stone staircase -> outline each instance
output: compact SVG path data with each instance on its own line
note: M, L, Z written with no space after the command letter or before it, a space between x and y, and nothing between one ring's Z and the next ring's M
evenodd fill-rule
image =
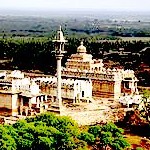
M64 111L64 106L59 106L59 104L55 102L56 103L52 103L51 105L47 110L48 112L52 112L58 114L60 114L63 109Z

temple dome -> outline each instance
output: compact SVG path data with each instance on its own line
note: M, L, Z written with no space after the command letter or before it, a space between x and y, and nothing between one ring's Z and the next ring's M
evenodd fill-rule
M83 44L83 41L82 41L80 46L77 48L77 52L80 53L86 53L86 48Z

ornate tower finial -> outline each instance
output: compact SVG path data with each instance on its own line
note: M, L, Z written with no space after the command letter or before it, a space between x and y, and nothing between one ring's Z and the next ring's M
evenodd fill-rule
M81 41L81 45L83 46L83 41Z
M59 29L61 32L61 26L60 24Z
M55 37L55 41L54 39L53 42L62 43L64 43L68 41L66 40L65 39L65 38L61 29L61 26L59 26L59 31L58 29Z
M65 53L64 48L64 44L68 41L66 40L65 39L65 38L61 29L61 26L59 26L59 29L58 29L54 40L53 41L55 44L55 53L59 54L58 53L59 51L60 54Z

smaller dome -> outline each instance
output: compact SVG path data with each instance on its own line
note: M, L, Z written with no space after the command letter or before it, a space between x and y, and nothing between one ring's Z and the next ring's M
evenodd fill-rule
M83 41L81 41L81 45L77 48L77 52L80 53L86 53L86 48L87 47L83 46Z

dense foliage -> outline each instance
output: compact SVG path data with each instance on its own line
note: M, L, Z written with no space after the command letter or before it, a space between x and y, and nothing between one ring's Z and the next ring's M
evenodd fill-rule
M25 120L21 120L12 125L0 125L0 150L56 150L81 150L88 149L87 145L91 146L95 146L100 148L104 147L105 148L108 146L116 150L121 150L129 145L125 139L124 139L122 134L123 132L124 131L113 124L112 123L101 126L93 126L89 127L88 131L82 130L79 128L77 123L69 117L59 116L54 115L54 114L47 113L35 117L33 118L28 118Z
M114 124L111 123L107 124L103 126L93 126L89 128L89 133L93 135L94 135L95 139L96 137L96 141L97 145L96 143L97 148L104 148L109 147L113 149L114 150L120 150L125 148L129 146L129 144L123 137L122 132L123 134L123 129L119 128L116 128L118 127Z
M126 69L132 69L136 71L139 80L139 85L150 86L150 81L149 77L150 73L149 71L143 69L140 64L143 62L149 66L150 66L149 57L149 50L140 52L143 48L150 46L150 41L124 41L118 40L108 41L98 40L95 36L91 37L84 36L80 37L72 36L71 37L67 37L68 41L65 46L66 53L62 61L62 65L65 66L65 63L71 54L76 52L81 40L84 40L84 44L87 48L87 52L92 54L95 59L103 58L105 62L105 60L111 60L117 64L122 66ZM0 69L16 69L28 71L31 70L39 70L47 74L55 74L56 68L56 60L52 52L54 49L54 45L52 42L52 38L48 38L44 37L45 38L8 38L0 39L0 60L6 58L13 61L6 63L0 63ZM117 54L117 53L122 46L125 52L130 52L125 55L121 55ZM111 50L109 54L108 52ZM108 55L104 54L107 53Z
M10 65L6 64L1 65L1 69L11 69L32 70L39 70L53 74L55 71L56 63L54 55L55 54L51 52L54 50L54 45L51 38L18 38L20 39L15 38L1 39L0 40L0 58L2 59L5 57L9 59L10 59L14 58ZM98 40L95 36L91 37L85 36L80 37L72 36L67 38L68 42L65 47L66 53L62 63L64 66L67 59L72 53L76 53L76 49L80 44L81 39L84 40L84 44L87 48L88 53L92 54L94 58L101 58L114 61L114 62L118 62L126 68L137 70L140 70L139 65L141 62L145 62L146 64L150 65L148 55L148 51L142 53L142 55L138 52L144 48L150 46L150 42L134 41L122 41L118 40L110 41L104 41ZM123 48L122 47L125 49L125 52L130 52L126 58L122 55L115 54L113 53L109 55L104 55L105 52L109 52L111 50L114 52L118 52L119 48Z

